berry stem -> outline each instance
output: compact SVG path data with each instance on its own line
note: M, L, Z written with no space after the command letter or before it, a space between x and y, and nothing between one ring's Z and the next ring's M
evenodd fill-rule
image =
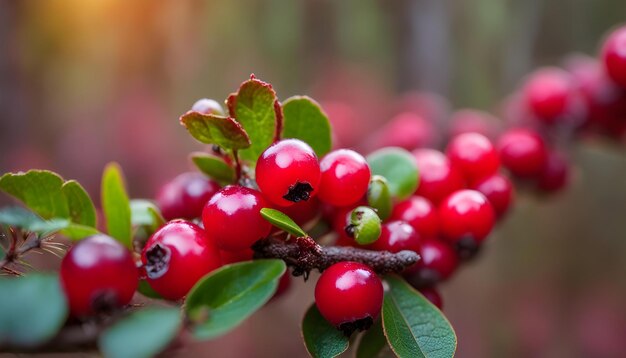
M239 181L241 178L242 172L242 168L240 160L238 154L238 152L235 148L233 151L233 157L235 164L235 171L236 175L235 182L239 182Z
M333 264L344 261L352 261L362 263L370 267L378 274L382 274L394 272L400 272L417 262L421 258L415 252L406 250L395 253L384 251L373 251L349 247L324 247L318 244L310 237L302 237L286 241L281 238L270 237L257 241L252 248L255 252L254 258L276 258L284 260L287 265L293 268L293 276L303 275L306 281L311 270L316 269L321 272Z

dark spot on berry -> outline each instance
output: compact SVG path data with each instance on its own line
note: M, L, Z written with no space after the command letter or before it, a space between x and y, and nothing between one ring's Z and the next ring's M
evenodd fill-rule
M110 290L106 290L97 294L93 299L91 303L92 308L94 312L100 313L107 314L114 312L119 305L118 299L116 294Z
M480 245L476 243L476 240L470 235L464 237L457 241L455 247L458 257L462 260L466 261L475 258L480 250Z
M351 225L347 225L344 230L349 237L354 238L355 233L356 229L356 225L350 224Z
M148 278L155 279L160 277L164 275L167 271L169 267L171 252L169 248L156 244L151 248L146 251L146 257L147 261L145 265L146 275L147 273Z
M368 329L372 326L373 322L373 318L369 316L350 322L343 323L339 325L338 329L342 331L346 337L350 337L353 332L357 331L363 331Z
M297 183L289 187L288 193L282 197L286 200L296 203L302 201L306 201L310 198L310 194L313 190L313 187L309 183L303 182L297 182Z

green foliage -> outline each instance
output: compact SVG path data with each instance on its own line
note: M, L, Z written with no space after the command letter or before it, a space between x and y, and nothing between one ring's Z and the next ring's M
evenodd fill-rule
M91 227L96 227L97 219L95 207L91 199L83 187L75 180L70 180L63 183L62 190L66 198L69 210L70 217L73 223Z
M21 207L9 207L0 209L0 224L20 228L25 231L36 233L40 235L47 235L68 227L70 224L69 220L65 219L57 219L45 220L31 212Z
M254 260L225 266L211 273L199 281L189 293L185 303L185 309L190 319L195 324L194 335L200 339L210 339L226 333L234 328L259 309L270 299L277 289L279 279L286 269L285 263L281 260Z
M362 245L370 244L376 241L380 237L381 231L381 220L373 209L365 206L359 206L352 211L350 221L350 225L356 242Z
M156 355L168 346L171 341L176 337L182 326L182 320L179 308L162 308L148 308L133 313L124 319L116 323L109 328L100 336L98 344L101 351L106 358L148 358Z
M28 276L17 278L0 278L0 349L3 345L34 346L44 343L52 338L61 327L67 318L68 310L65 297L61 288L58 276L54 275L32 274Z
M61 230L62 235L73 240L79 240L91 236L101 233L98 230L92 227L78 224L69 223L67 227Z
M140 280L138 286L137 291L144 296L150 298L159 299L163 299L163 297L157 292L152 288L146 280Z
M241 158L249 161L249 164L254 166L257 159L264 150L273 143L279 123L282 119L282 111L275 92L270 84L264 82L257 79L252 76L251 79L242 83L237 93L232 94L228 97L227 102L228 109L231 117L235 118L238 123L240 123L248 134L251 144L249 148L240 151Z
M368 205L375 209L380 219L385 220L391 215L393 205L388 182L385 177L378 175L373 175L370 181L367 194Z
M138 226L145 227L149 233L153 233L165 224L165 220L160 212L160 209L151 201L143 199L134 199L130 201L131 221L131 225L134 227Z
M127 247L132 249L131 214L129 199L125 188L123 176L121 169L117 163L109 163L105 168L102 179L101 198L103 211L106 221L107 230L109 235L116 239Z
M215 144L226 149L238 150L250 147L250 139L242 126L232 118L211 114L202 114L198 112L190 111L180 117L180 123L187 128L188 132L197 140L202 143L209 144Z
M302 334L306 348L310 355L314 358L331 358L339 356L347 350L349 345L349 339L339 330L326 321L319 312L314 303L307 311L302 322Z
M380 175L387 179L390 192L393 197L397 199L405 199L414 193L417 187L419 178L418 171L415 161L409 152L401 148L391 147L379 149L367 156L367 160L370 166L373 175Z
M385 338L381 321L379 320L372 325L372 327L361 336L358 347L356 353L356 358L375 358L379 356L380 352L384 349L387 344L386 338Z
M284 101L283 106L282 105L284 118L282 138L296 138L304 141L309 144L320 158L331 150L332 145L331 132L331 127L327 116L323 111L318 103L306 96L294 96Z
M278 210L273 209L269 208L263 208L260 213L262 217L273 225L297 237L304 237L308 234L296 224L290 217Z
M396 276L388 276L386 280L390 287L384 298L382 313L383 328L390 346L396 355L401 358L410 357L448 358L454 356L456 350L457 342L454 331L443 314L421 294L400 278Z
M233 183L235 180L235 172L234 168L225 162L222 158L208 153L200 152L195 152L191 154L191 159L198 169L222 185Z
M23 202L27 207L45 219L58 218L70 218L70 212L69 206L62 188L64 183L63 179L58 175L52 172L44 170L31 170L25 173L24 172L14 173L7 173L0 177L0 190L1 190Z

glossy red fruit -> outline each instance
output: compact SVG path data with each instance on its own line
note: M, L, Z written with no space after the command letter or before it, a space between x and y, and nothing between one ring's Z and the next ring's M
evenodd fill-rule
M471 182L493 174L498 170L500 163L498 153L489 139L481 134L475 133L465 133L456 137L448 144L446 153L452 165L461 171L466 181Z
M560 153L555 151L551 151L545 164L543 169L539 175L537 181L537 187L541 190L547 192L556 192L566 187L569 181L570 165L566 157Z
M502 217L510 208L515 196L513 185L509 178L504 175L499 173L495 173L474 183L471 188L482 193L489 201L493 207L497 217Z
M453 138L461 134L468 133L479 133L491 140L495 140L501 131L502 123L495 117L488 113L482 111L470 109L465 109L454 112L450 119L450 124L448 128L448 133L449 137Z
M217 183L198 172L188 172L179 175L169 182L164 185L159 191L156 197L156 201L158 206L161 210L163 217L167 220L171 220L179 218L188 219L192 219L200 217L204 206L220 188Z
M421 236L426 238L435 237L439 234L439 222L437 214L437 210L430 200L420 196L412 196L412 197L395 205L389 220L401 220L410 224L417 232Z
M626 88L626 26L621 26L621 27L613 31L608 37L604 43L602 49L602 58L606 72L612 80L621 86Z
M329 153L320 161L321 177L318 194L318 198L327 203L337 206L344 206L353 204L363 197L367 191L371 175L370 168L364 157L354 151L346 149L339 149Z
M443 308L443 300L439 292L436 288L432 287L424 287L417 290L434 305L440 310L444 309Z
M267 199L277 205L284 206L290 206L297 202L308 200L316 194L321 176L320 167L315 153L311 147L303 141L295 139L285 139L273 144L262 153L257 162L256 169L256 181L261 191Z
M234 251L249 249L254 242L267 236L271 229L271 224L261 217L260 209L270 206L258 191L245 187L234 185L230 185L219 191L206 205L202 214L204 228L210 238L214 240L217 245L221 250Z
M114 239L105 235L97 235L84 239L76 244L70 249L62 260L60 274L61 282L68 300L71 314L76 317L87 316L126 305L130 302L138 286L139 274L130 251Z
M407 278L412 285L419 288L432 285L446 280L451 277L458 267L458 258L454 249L446 242L436 239L426 239L421 242L417 252L420 256L420 261L406 271Z
M219 254L224 265L229 264L253 260L254 251L249 248L238 251L230 251L220 250Z
M523 129L513 129L503 134L499 140L497 145L502 165L505 167L514 175L524 178L534 177L540 173L544 166L547 158L547 150L544 140L536 132Z
M545 68L537 71L532 74L526 83L524 89L524 95L526 103L531 112L539 119L547 123L553 123L567 114L569 106L571 106L574 94L574 83L569 73L558 68Z
M350 333L356 329L367 329L379 315L382 306L383 294L383 288L381 280L368 266L354 262L341 262L331 266L322 273L315 287L315 301L318 309L322 316L333 325Z
M204 276L222 265L218 248L202 228L192 223L180 220L175 220L167 224L155 232L147 242L142 252L142 262L146 271L146 279L150 286L163 297L170 300L177 300L183 298L196 283Z
M451 193L457 190L464 188L465 185L463 177L459 170L451 165L450 160L442 153L433 149L416 149L413 153L420 175L420 181L415 194L427 198L436 205Z
M404 250L409 250L417 252L419 249L422 238L411 225L404 221L395 220L397 221L390 221L382 225L381 230L381 234L377 241L367 247L370 249L378 251L388 251L394 253Z
M492 206L485 196L480 192L473 190L461 190L452 194L441 203L438 210L440 221L440 226L443 237L453 244L463 244L467 242L478 245L486 238L493 228L495 221L495 214Z

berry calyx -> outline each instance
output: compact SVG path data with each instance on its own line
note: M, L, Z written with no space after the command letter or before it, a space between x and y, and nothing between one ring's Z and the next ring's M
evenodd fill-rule
M420 247L417 251L421 259L413 266L406 271L406 276L409 282L415 287L419 288L432 285L449 279L456 270L458 266L458 258L454 249L447 243L437 239L425 239L420 243Z
M315 287L315 303L322 316L329 322L348 335L357 330L363 330L369 328L375 319L379 316L382 305L383 295L383 289L382 282L368 266L355 262L341 262L331 266L322 273Z
M417 195L411 197L408 199L397 204L393 209L390 220L401 220L406 222L414 228L420 236L428 238L437 236L439 232L439 222L436 207L427 199Z
M394 253L404 250L418 251L422 239L412 226L406 222L397 220L398 221L391 221L383 224L380 236L374 243L368 246L368 248L378 251L388 251Z
M258 191L245 187L234 185L230 185L217 192L206 205L202 214L204 228L210 238L214 240L217 245L221 250L238 251L250 248L253 243L269 234L272 225L261 217L260 210L265 207L270 207L262 195Z
M508 177L499 173L497 173L480 180L472 185L472 189L476 190L482 193L489 201L491 203L498 218L502 217L509 209L514 199L514 188L512 183Z
M524 94L527 105L531 112L539 119L549 124L553 123L558 119L566 115L573 96L573 82L570 74L563 70L556 68L544 68L532 74L526 84L524 90Z
M327 203L337 206L344 206L356 203L360 199L364 196L367 190L371 175L370 169L364 157L358 153L354 151L346 149L340 149L331 152L324 156L320 162L321 176L320 187L317 195L319 199Z
M87 316L117 308L127 305L131 300L138 286L139 274L130 251L114 239L105 235L97 235L85 239L77 243L67 252L61 263L60 277L62 285L68 300L71 314L76 317Z
M194 224L180 220L176 220L167 224L154 233L147 242L142 252L142 260L146 273L146 280L152 288L165 298L171 300L177 300L184 297L200 278L222 265L218 249L202 228Z
M221 188L217 183L198 172L188 172L179 175L164 185L157 194L156 199L157 204L166 220L181 219L192 219L200 217L205 204Z
M485 196L480 192L473 190L461 190L452 194L441 203L438 210L440 221L441 232L444 238L453 244L464 244L467 242L479 245L487 236L491 231L495 222L495 214L492 206Z
M260 190L269 201L281 206L290 206L297 202L308 200L316 194L320 180L320 167L315 153L311 147L303 141L295 139L285 139L273 144L262 153L257 162L256 169L256 180Z
M522 129L514 129L503 134L499 140L497 145L502 165L508 169L512 174L524 178L533 177L539 174L544 167L547 156L546 146L543 139L537 133L533 131Z
M436 205L451 193L457 190L464 188L464 182L463 177L457 168L453 167L447 157L442 153L433 149L417 149L412 152L419 170L420 176L420 181L415 194L427 198Z
M602 49L602 58L606 72L612 80L621 86L626 88L626 26L622 26L610 34L604 43Z
M446 153L452 165L456 167L460 170L467 181L471 182L490 175L494 173L498 170L500 163L498 153L488 138L478 133L465 133L453 138L448 145Z

